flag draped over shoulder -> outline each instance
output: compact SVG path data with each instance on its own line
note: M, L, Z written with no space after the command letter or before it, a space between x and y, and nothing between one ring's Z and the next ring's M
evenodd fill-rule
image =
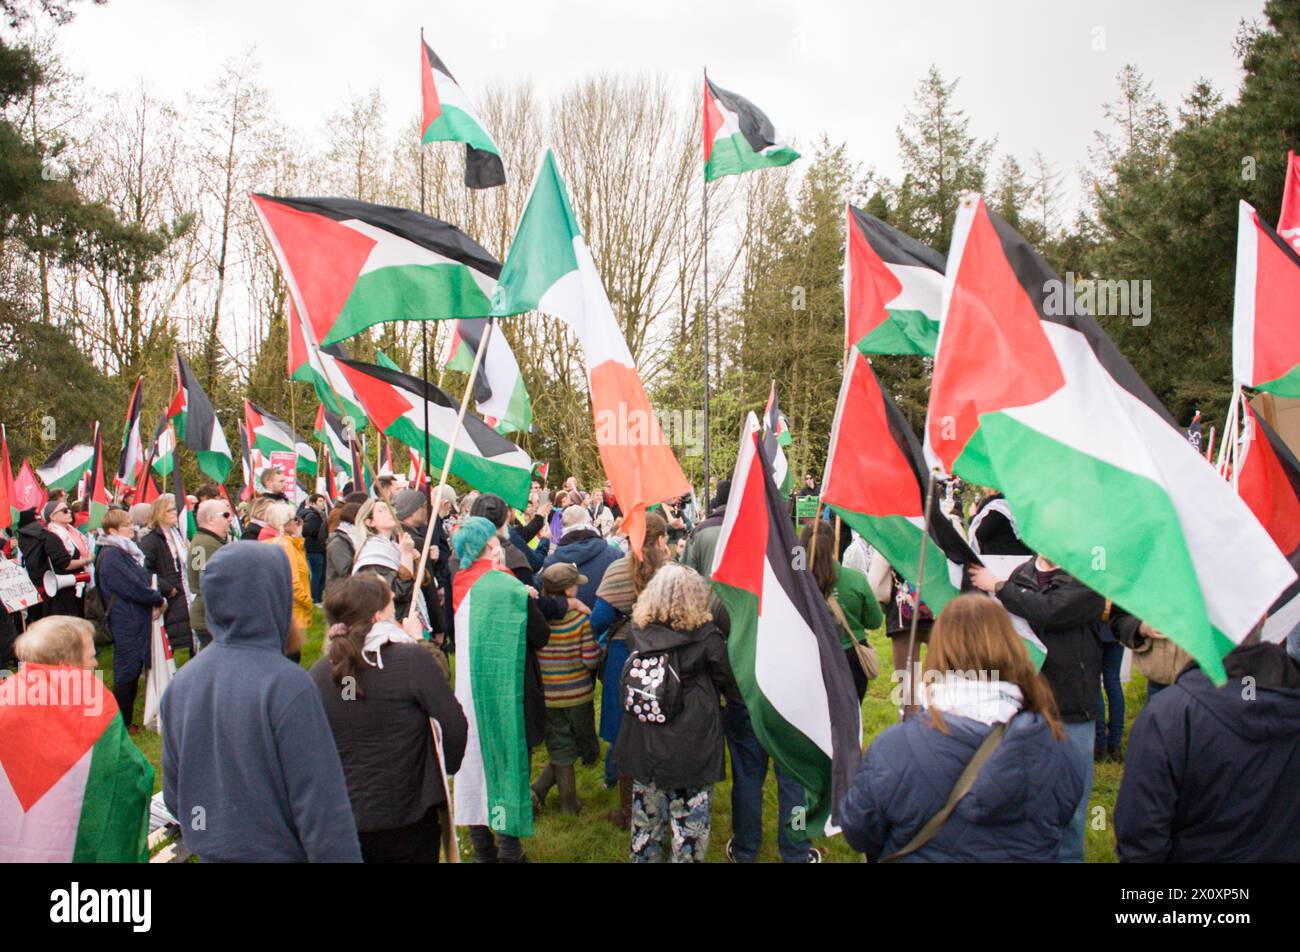
M821 500L883 555L893 568L910 584L921 589L923 600L936 617L960 591L964 566L982 564L963 537L940 510L939 492L933 498L928 538L925 532L924 507L928 478L920 443L891 397L884 391L867 359L855 349L849 355L832 426ZM919 577L921 545L927 546L924 580Z
M114 480L117 485L124 487L134 485L137 481L144 464L144 449L141 428L142 390L143 378L138 378L129 404L125 422L118 466Z
M527 594L522 584L508 571L495 569L490 561L481 559L455 574L453 585L456 643L455 693L469 723L465 754L454 780L454 808L456 825L489 825L495 832L516 836L532 836L533 828L528 752L524 716L525 641Z
M1300 397L1300 255L1266 224L1253 208L1243 201L1239 204L1238 248L1234 300L1233 339L1233 375L1240 384L1286 397Z
M1238 493L1294 569L1300 572L1300 463L1278 434L1243 400L1244 423L1243 446L1237 472ZM1300 580L1296 581L1278 598L1270 609L1263 633L1265 640L1282 642L1300 620Z
M115 699L94 672L28 663L16 674L0 682L0 862L145 862L148 855L146 839L154 770L127 733Z
M1246 506L1186 440L1166 410L1089 314L1059 315L1043 304L1062 279L975 195L962 200L948 260L946 293L926 426L926 453L934 462L972 482L1001 490L1016 513L1018 528L1027 545L1184 647L1218 684L1225 682L1222 657L1242 640L1297 575Z
M290 198L255 194L251 198L288 284L294 304L321 347L337 343L381 322L486 317L501 263L455 226L414 211L342 198Z
M828 829L860 758L861 714L838 627L808 571L792 568L797 539L783 499L778 496L760 441L757 418L749 413L732 481L729 501L715 551L711 577L713 588L730 613L729 659L756 734L764 749L808 791L808 830Z
M428 419L429 470L441 469L445 463L460 405L437 387L409 374L376 365L346 360L340 363L374 424L384 434L399 440L423 454L426 440L425 419ZM519 510L526 506L530 488L531 460L528 454L472 414L466 413L458 436L449 471L482 492L494 493Z
M173 420L176 436L187 448L195 451L200 470L217 482L225 482L232 464L232 454L212 404L188 365L177 350L175 354L177 382L177 391L166 414Z
M744 97L721 88L709 80L706 74L704 81L703 120L705 179L709 181L762 168L788 165L801 156L778 138L771 122L766 115Z
M422 144L438 141L462 142L466 144L465 185L473 189L488 188L504 184L506 179L498 147L479 118L468 97L452 76L450 71L421 37Z
M646 508L690 492L689 485L659 425L576 218L551 150L546 150L499 281L492 308L495 315L506 316L537 309L566 322L583 345L599 453L605 473L625 514L623 526L634 551L639 552L644 538Z
M938 336L944 281L945 257L867 213L848 204L844 279L846 343L865 354L916 354L934 356Z
M68 438L56 446L44 463L35 470L36 474L48 489L63 489L71 493L75 491L77 486L92 464L94 453L94 445L77 443L74 438Z
M477 412L501 433L518 432L528 433L532 427L532 407L522 374L512 349L501 328L498 324L489 337L488 349L479 364L479 371L473 386ZM465 319L456 321L443 358L444 367L466 373L471 370L486 327L486 319Z

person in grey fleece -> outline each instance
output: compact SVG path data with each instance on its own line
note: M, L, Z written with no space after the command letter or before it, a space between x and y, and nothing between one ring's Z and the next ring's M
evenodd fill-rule
M318 690L306 671L284 656L299 647L303 633L291 630L293 597L290 564L282 548L238 541L222 547L210 559L201 580L211 644L179 670L161 700L163 790L165 806L180 822L184 845L206 862L361 862L360 846L341 764Z

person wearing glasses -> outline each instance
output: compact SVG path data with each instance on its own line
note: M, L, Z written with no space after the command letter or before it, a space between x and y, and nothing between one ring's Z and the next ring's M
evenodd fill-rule
M196 594L190 608L190 624L200 650L211 642L211 636L207 629L204 598L201 590L200 579L210 559L226 543L234 515L229 505L219 497L202 500L199 505L196 516L197 527L194 537L190 540L189 553L186 562L186 574L190 591Z
M46 503L44 514L46 525L43 541L44 552L50 569L57 575L67 575L82 572L92 561L88 538L73 527L73 514L65 498ZM44 614L84 617L84 585L77 584L62 588L46 601Z
M165 611L167 601L151 583L150 573L145 570L145 555L134 540L134 527L128 513L122 510L110 510L104 517L96 561L97 583L106 608L109 626L114 638L113 673L113 694L129 733L133 735L138 731L133 721L139 678L150 662L152 622Z
M149 529L139 543L145 555L145 569L156 576L158 587L168 601L163 623L172 649L185 648L193 652L189 613L190 591L184 570L187 562L188 543L178 525L178 515L174 495L166 492L153 502L147 525Z

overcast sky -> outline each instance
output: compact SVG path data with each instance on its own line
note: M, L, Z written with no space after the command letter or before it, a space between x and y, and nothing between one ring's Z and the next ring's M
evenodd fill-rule
M844 2L825 0L718 2L695 0L493 0L491 4L381 0L367 4L337 0L112 0L104 7L79 6L77 20L57 33L69 65L101 90L125 89L143 77L159 90L176 96L209 83L221 63L254 45L279 115L300 129L314 132L353 95L380 87L394 129L418 108L417 39L419 28L470 94L494 80L530 79L547 95L578 77L603 70L621 73L661 71L693 89L705 64L716 82L749 98L767 113L785 139L806 147L822 132L847 143L852 156L897 180L899 169L895 132L919 80L933 61L948 79L960 78L958 101L972 119L972 131L1026 162L1040 148L1060 172L1073 173L1085 160L1118 72L1125 63L1136 62L1171 108L1203 76L1230 98L1242 76L1230 46L1241 18L1262 18L1262 0L1115 0L1070 3L1027 0Z

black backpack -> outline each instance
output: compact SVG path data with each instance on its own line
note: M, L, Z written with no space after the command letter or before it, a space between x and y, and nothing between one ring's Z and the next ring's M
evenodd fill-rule
M653 651L633 651L625 663L620 679L623 710L641 722L649 724L663 724L672 720L683 708L682 686L675 647Z

